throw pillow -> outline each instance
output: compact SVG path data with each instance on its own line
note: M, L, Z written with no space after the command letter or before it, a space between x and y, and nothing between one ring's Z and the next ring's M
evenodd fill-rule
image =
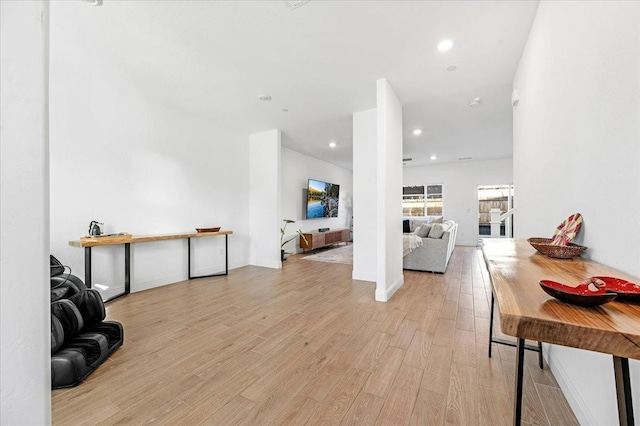
M403 233L410 233L410 224L408 219L404 219L406 220L403 220Z
M438 223L434 223L432 226L428 236L429 238L440 239L441 239L445 232L449 230L450 226L447 224Z
M423 224L414 231L415 235L422 238L425 238L429 236L432 226L433 225L427 224Z
M423 224L427 224L430 222L427 220L415 219L411 219L413 220L410 220L410 231L408 232L413 232Z
M431 223L443 223L443 216L433 216L431 219Z

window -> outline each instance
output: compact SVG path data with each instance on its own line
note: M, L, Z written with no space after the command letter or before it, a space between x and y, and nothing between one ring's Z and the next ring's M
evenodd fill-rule
M403 187L403 216L407 217L414 216L443 216L442 201L442 184L437 185L430 185L426 186L426 194L424 185L418 186L407 186Z
M442 189L443 185L439 184L440 185L427 185L427 216L443 216L443 204Z
M403 212L403 216L425 216L425 197L424 186L407 186L403 188L403 198L402 202Z

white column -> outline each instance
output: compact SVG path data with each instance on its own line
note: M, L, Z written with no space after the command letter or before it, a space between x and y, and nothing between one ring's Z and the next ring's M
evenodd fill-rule
M12 2L0 1L0 8L0 121L0 196L1 200L0 219L0 361L1 423L9 425L45 425L51 423L49 268L48 264L49 240L48 74L49 6L47 1L26 1Z
M376 168L377 158L377 113L376 109L353 113L353 232L354 236L353 251L353 268L352 275L353 279L376 282L377 273L376 261L377 257L377 235L379 231L378 227L376 210L377 202Z
M261 266L275 268L281 268L280 247L280 201L281 186L280 168L281 132L277 129L249 135L250 167L249 209L250 225L250 265Z
M377 275L375 299L386 303L404 282L402 263L402 106L386 78L377 81L377 175L376 185L378 197L377 202L377 227L378 231L377 246Z
M500 238L500 228L501 222L500 217L502 213L500 209L492 208L490 211L490 234L491 238Z

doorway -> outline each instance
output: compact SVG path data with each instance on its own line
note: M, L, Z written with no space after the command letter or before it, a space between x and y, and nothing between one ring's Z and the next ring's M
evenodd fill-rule
M498 185L484 185L478 186L478 222L477 226L479 239L484 238L489 238L491 234L491 216L490 211L493 209L499 209L502 215L513 208L514 204L514 186L511 184L500 184ZM500 237L505 237L509 238L513 236L513 215L503 219L500 225Z

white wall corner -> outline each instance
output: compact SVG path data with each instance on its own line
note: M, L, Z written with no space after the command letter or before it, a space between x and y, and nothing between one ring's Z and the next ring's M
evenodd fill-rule
M377 241L376 268L377 266L376 300L385 301L404 283L402 260L402 122L402 105L389 83L386 79L378 79L377 84L377 141L376 186L378 196L376 206L376 228L380 230Z
M257 266L273 268L281 268L280 250L281 200L281 132L277 129L249 135L250 179L249 199L250 219L250 264Z
M0 6L0 82L0 141L0 197L2 204L0 223L2 234L0 241L0 385L0 414L2 424L29 425L51 424L50 309L48 254L49 250L49 71L49 1L11 2L1 1Z
M393 295L404 283L404 275L400 279L395 282L390 286L384 289L376 288L375 295L375 300L381 302L386 302L390 300Z

